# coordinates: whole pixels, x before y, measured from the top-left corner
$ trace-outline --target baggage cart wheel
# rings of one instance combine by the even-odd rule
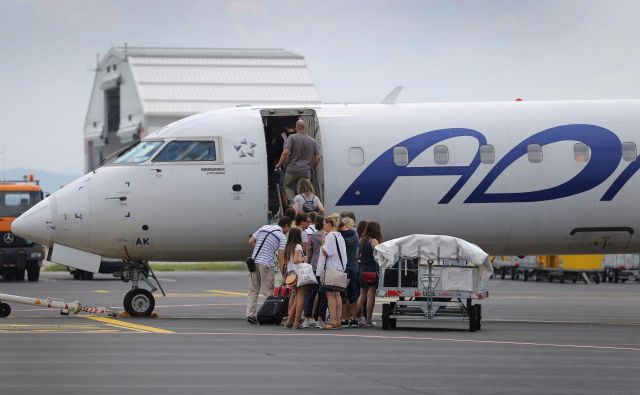
[[[597,284],[601,283],[600,282],[600,277],[597,273],[594,277],[594,282]]]
[[[476,327],[477,330],[481,330],[482,311],[481,305],[479,304],[477,305],[475,305],[477,320]]]
[[[148,290],[141,288],[136,288],[128,292],[125,296],[123,304],[126,312],[133,316],[139,317],[152,315],[155,305],[155,299],[152,294]]]
[[[0,318],[5,318],[9,316],[11,312],[11,307],[6,303],[0,303]]]
[[[523,277],[523,281],[528,281],[529,276],[529,272],[528,270],[524,270]]]
[[[476,307],[475,305],[471,305],[470,304],[468,313],[469,315],[469,331],[474,333],[477,329],[477,312]]]

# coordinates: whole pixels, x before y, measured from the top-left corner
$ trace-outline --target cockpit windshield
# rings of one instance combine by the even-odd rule
[[[32,207],[41,200],[41,192],[16,191],[0,192],[0,217],[17,217]]]
[[[188,161],[216,161],[216,149],[214,141],[171,141],[153,160],[153,162],[165,162]]]
[[[163,142],[161,141],[144,141],[136,145],[112,162],[116,164],[129,163],[141,163],[146,161],[151,158],[156,151],[162,146]]]

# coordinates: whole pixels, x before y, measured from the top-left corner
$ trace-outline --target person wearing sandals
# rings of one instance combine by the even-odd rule
[[[345,217],[343,213],[342,224],[339,230],[345,242],[347,259],[346,268],[349,277],[349,281],[343,300],[342,325],[350,327],[357,326],[357,318],[359,315],[357,311],[357,301],[359,297],[360,287],[360,272],[358,264],[359,237],[354,229],[355,221],[350,217]]]
[[[303,254],[302,240],[301,235],[302,230],[298,228],[291,228],[288,234],[287,241],[284,252],[285,261],[287,262],[287,276],[295,274],[294,265],[307,261]],[[303,286],[297,287],[293,285],[293,291],[291,297],[292,302],[290,304],[288,318],[286,325],[287,329],[294,327],[298,329],[302,329],[301,320],[307,288],[307,286]]]
[[[325,217],[323,228],[325,232],[316,274],[322,278],[325,271],[330,268],[333,270],[344,272],[346,269],[346,261],[347,257],[344,239],[338,230],[341,224],[341,218],[339,214],[333,214]],[[325,329],[341,329],[342,300],[340,291],[323,285],[326,290],[326,294],[329,310],[330,318],[331,322],[325,325]]]
[[[373,327],[372,317],[379,278],[378,271],[378,265],[374,258],[374,250],[377,245],[383,241],[380,224],[371,220],[367,225],[364,235],[361,239],[360,244],[361,246],[360,261],[362,273],[360,295],[358,301],[358,311],[362,311],[362,307],[366,304],[366,317],[359,317],[359,326],[364,326]]]
[[[326,296],[323,292],[319,292],[320,279],[317,277],[318,284],[312,284],[308,286],[308,291],[305,300],[304,314],[305,318],[303,325],[305,328],[313,325],[312,319],[315,319],[315,324],[318,329],[324,327],[324,321],[327,307]],[[324,216],[318,215],[315,221],[315,229],[319,229],[308,236],[309,245],[308,250],[308,260],[315,273],[317,269],[318,260],[321,253],[324,220]]]

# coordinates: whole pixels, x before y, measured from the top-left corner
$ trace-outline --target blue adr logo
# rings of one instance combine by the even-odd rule
[[[592,189],[604,182],[617,168],[621,159],[621,142],[614,133],[600,126],[585,124],[570,124],[544,130],[529,137],[517,145],[498,161],[470,195],[465,199],[464,203],[507,203],[547,201],[575,195]],[[347,189],[337,202],[337,206],[378,205],[387,193],[398,177],[459,176],[458,180],[442,197],[438,204],[448,204],[468,181],[480,164],[480,155],[478,151],[468,166],[430,166],[422,167],[396,166],[393,157],[393,147],[400,146],[408,148],[409,164],[425,150],[439,143],[452,138],[466,136],[476,138],[479,146],[487,143],[485,136],[476,130],[460,128],[453,128],[426,132],[407,139],[388,149],[372,162],[355,180]],[[591,151],[590,160],[580,172],[570,180],[554,187],[538,191],[503,193],[487,193],[494,181],[519,158],[527,154],[527,148],[531,143],[543,146],[561,141],[577,141],[588,145]],[[640,162],[636,158],[620,175],[613,183],[601,200],[605,201],[612,200],[619,191],[640,167]]]

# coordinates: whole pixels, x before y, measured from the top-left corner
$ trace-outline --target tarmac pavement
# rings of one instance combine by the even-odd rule
[[[157,297],[157,319],[108,318],[73,315],[66,317],[49,308],[11,304],[14,312],[0,322],[0,394],[138,394],[249,394],[305,393],[384,394],[484,394],[543,393],[565,394],[638,393],[640,358],[640,284],[557,284],[501,280],[490,281],[491,297],[483,302],[483,331],[469,333],[465,325],[441,323],[436,327],[416,322],[389,332],[376,328],[358,328],[329,331],[312,328],[298,330],[248,324],[243,318],[248,280],[245,272],[167,272],[159,274],[168,298]],[[67,273],[43,273],[39,283],[0,283],[0,293],[77,300],[87,305],[120,307],[129,285],[103,275],[92,281],[74,281]]]

